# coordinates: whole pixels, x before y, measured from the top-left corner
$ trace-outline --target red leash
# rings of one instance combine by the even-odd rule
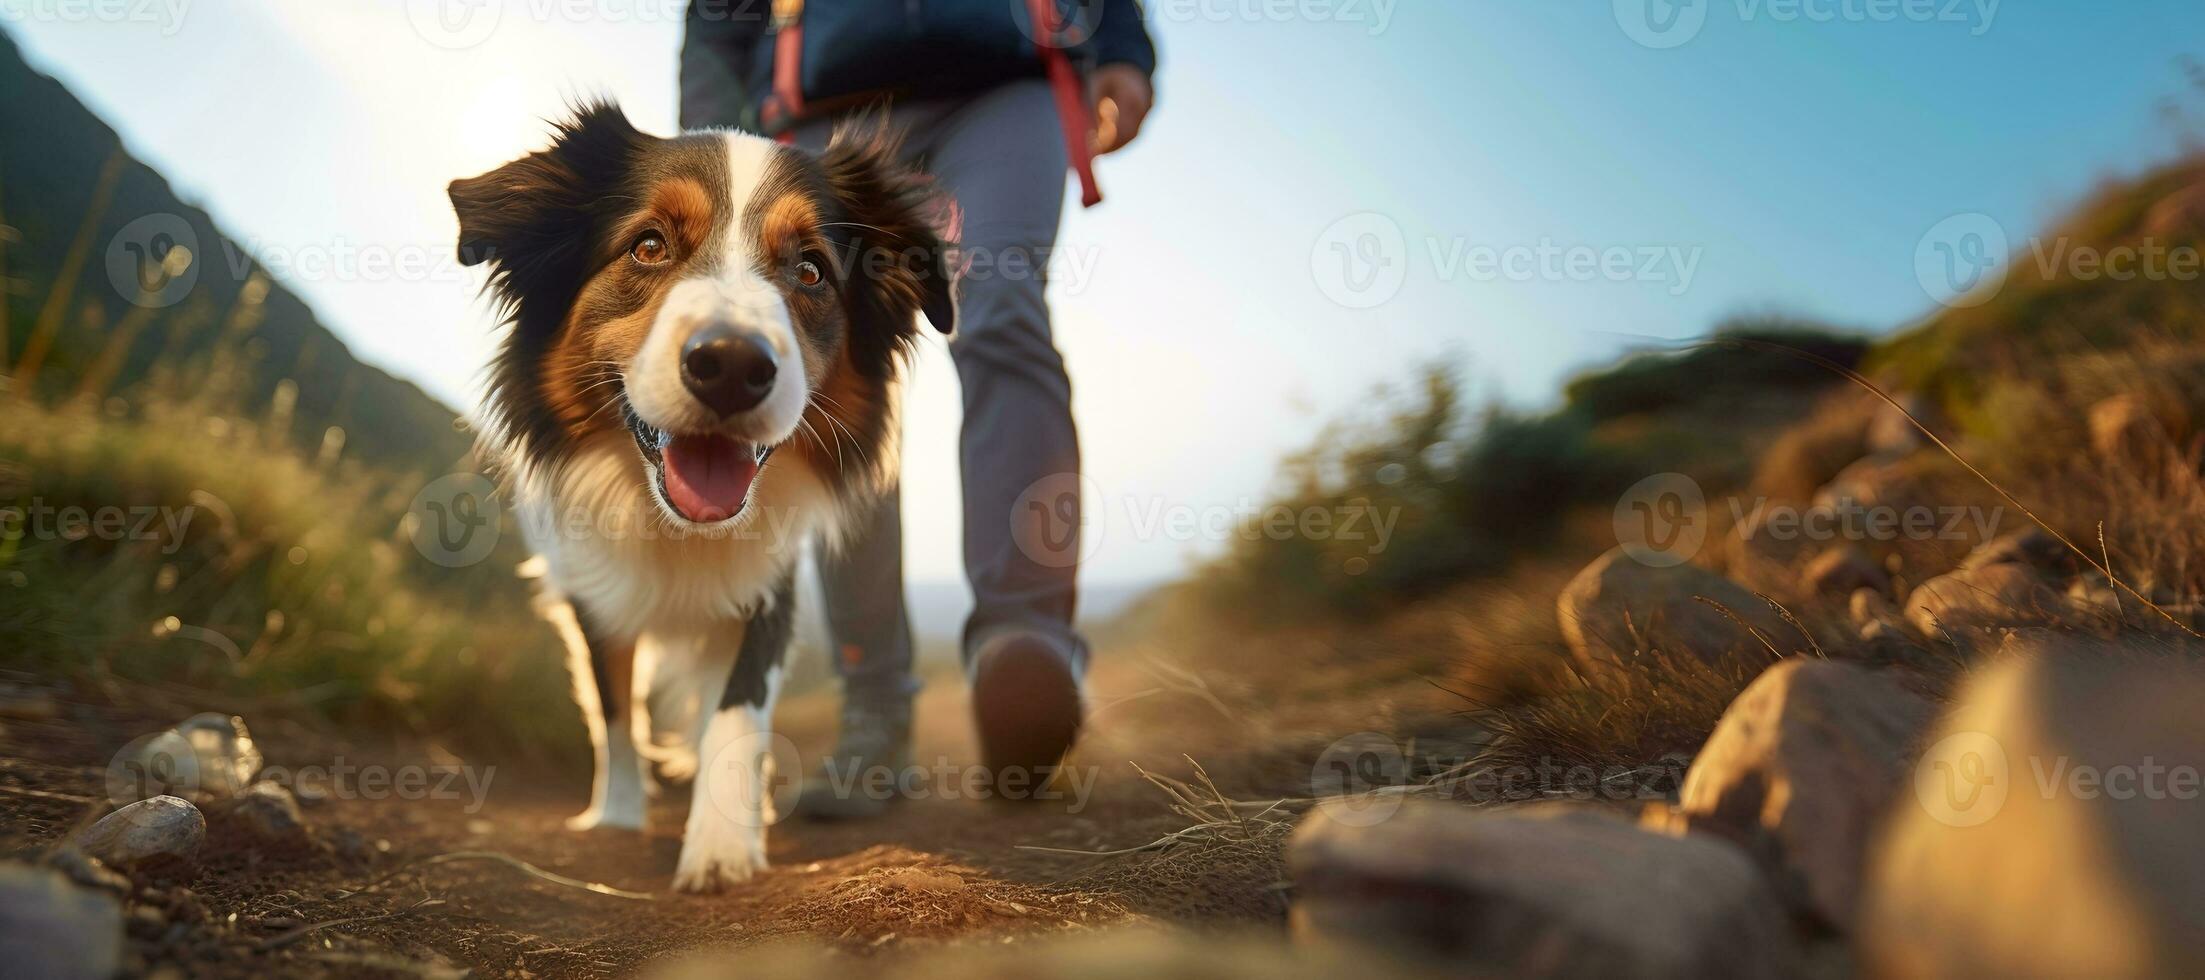
[[[1061,36],[1062,24],[1056,14],[1052,0],[1028,0],[1028,7],[1036,35],[1037,47],[1046,69],[1054,94],[1071,164],[1080,181],[1082,206],[1093,207],[1103,200],[1093,168],[1094,155],[1089,136],[1090,122],[1085,91],[1065,49],[1054,42]]]

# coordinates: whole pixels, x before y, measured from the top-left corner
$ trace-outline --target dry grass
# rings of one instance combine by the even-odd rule
[[[558,702],[566,696],[553,636],[535,624],[510,546],[472,568],[446,569],[416,554],[403,521],[421,481],[350,463],[329,444],[299,448],[283,441],[282,405],[221,411],[216,398],[170,399],[147,395],[128,407],[113,398],[46,407],[0,391],[0,508],[53,515],[0,539],[0,633],[16,662],[136,701],[209,706],[313,724],[337,721],[366,732],[413,735],[459,749],[513,751],[545,759],[579,744],[579,728],[561,714],[517,707]],[[62,507],[166,515],[143,534],[58,533]]]

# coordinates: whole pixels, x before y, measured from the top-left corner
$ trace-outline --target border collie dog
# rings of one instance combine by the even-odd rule
[[[948,211],[898,159],[895,139],[869,123],[845,128],[817,156],[737,131],[700,131],[665,139],[638,132],[612,103],[587,103],[556,128],[554,145],[448,188],[458,219],[461,264],[485,263],[509,331],[488,373],[485,449],[508,482],[529,543],[541,560],[546,615],[564,636],[596,760],[591,803],[571,826],[641,828],[645,806],[642,711],[654,682],[695,700],[695,786],[674,883],[682,891],[716,891],[763,868],[775,773],[768,725],[792,628],[793,570],[805,540],[833,541],[890,481],[897,465],[897,386],[922,314],[945,334],[954,320],[948,249],[933,227]]]

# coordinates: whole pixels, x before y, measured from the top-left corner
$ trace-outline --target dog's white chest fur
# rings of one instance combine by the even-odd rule
[[[530,546],[544,559],[548,591],[589,609],[601,628],[620,635],[699,631],[748,617],[766,601],[779,578],[798,558],[806,542],[840,524],[840,508],[829,489],[799,460],[769,460],[748,507],[731,525],[706,532],[673,526],[649,497],[642,465],[631,446],[602,444],[584,449],[555,471],[522,471],[516,481],[517,513]]]

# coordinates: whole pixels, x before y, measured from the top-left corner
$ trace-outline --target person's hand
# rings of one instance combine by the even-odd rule
[[[1094,125],[1090,135],[1090,144],[1097,155],[1108,154],[1129,144],[1138,134],[1143,122],[1153,105],[1154,93],[1150,80],[1144,71],[1127,64],[1114,63],[1104,65],[1094,71],[1088,81]]]

